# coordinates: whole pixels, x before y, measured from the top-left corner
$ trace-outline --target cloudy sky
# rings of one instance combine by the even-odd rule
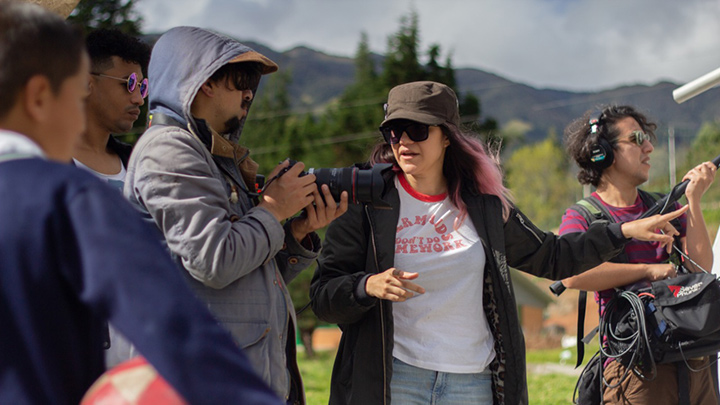
[[[178,25],[192,25],[214,29],[242,39],[257,41],[281,52],[301,44],[330,54],[350,57],[354,54],[362,32],[367,33],[372,52],[385,53],[388,35],[397,31],[400,18],[414,8],[418,13],[423,52],[431,44],[440,44],[444,56],[450,51],[454,67],[474,67],[534,86],[570,90],[595,90],[636,83],[651,84],[667,79],[683,84],[720,67],[720,0],[346,0],[138,0],[137,7],[144,19],[144,32],[161,32]]]

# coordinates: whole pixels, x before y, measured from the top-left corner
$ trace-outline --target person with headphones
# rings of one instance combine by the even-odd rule
[[[633,106],[613,106],[604,107],[599,115],[593,116],[589,112],[569,125],[565,130],[565,145],[568,153],[579,167],[578,179],[581,184],[594,186],[596,190],[586,201],[608,212],[615,222],[631,221],[638,218],[654,204],[651,194],[637,188],[648,180],[650,167],[650,156],[654,149],[656,125]],[[677,276],[677,268],[670,262],[668,252],[656,243],[636,240],[632,240],[625,246],[623,254],[582,274],[562,280],[564,287],[595,292],[595,299],[599,303],[601,316],[608,302],[616,295],[616,288]],[[603,403],[622,404],[679,404],[677,370],[676,364],[657,364],[657,378],[643,378],[631,372],[624,379],[625,367],[618,361],[608,361],[604,366],[603,375],[607,384],[603,396]],[[700,206],[700,199],[714,181],[716,167],[710,162],[704,162],[688,172],[682,180],[690,180],[685,193],[690,210],[680,218],[680,245],[693,262],[685,266],[692,272],[711,268],[713,259],[710,240]],[[718,404],[718,399],[706,358],[690,360],[690,404]],[[576,204],[565,211],[559,231],[560,235],[587,231],[590,224]]]

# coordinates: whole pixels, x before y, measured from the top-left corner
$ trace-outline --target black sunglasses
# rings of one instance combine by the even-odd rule
[[[396,121],[393,121],[386,125],[379,128],[386,142],[391,145],[399,143],[403,133],[407,134],[410,140],[414,142],[419,142],[427,140],[429,133],[429,125],[419,123],[414,121],[404,120],[400,120]]]
[[[129,93],[133,93],[138,85],[138,81],[137,74],[133,72],[127,79],[103,74],[99,73],[90,73],[93,75],[118,80],[126,83],[126,88]],[[139,84],[141,96],[143,99],[147,97],[149,88],[148,85],[148,79],[144,78]]]

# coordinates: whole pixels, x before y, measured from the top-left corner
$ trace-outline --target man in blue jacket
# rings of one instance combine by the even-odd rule
[[[229,403],[272,404],[281,403],[253,372],[246,358],[203,306],[192,295],[154,233],[117,192],[87,172],[58,162],[69,162],[74,145],[85,127],[85,107],[89,78],[89,63],[82,37],[57,16],[33,4],[0,1],[0,181],[0,403],[77,404],[93,381],[104,371],[102,342],[104,321],[110,321],[139,348],[156,369],[189,403],[225,404]]]

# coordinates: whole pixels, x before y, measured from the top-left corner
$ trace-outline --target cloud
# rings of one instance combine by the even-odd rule
[[[639,0],[635,1],[609,0],[601,2],[590,0],[446,0],[441,2],[433,0],[143,0],[137,4],[145,19],[145,31],[164,31],[176,25],[195,25],[220,31],[239,38],[257,41],[280,51],[302,44],[334,55],[351,56],[355,53],[361,32],[367,33],[371,50],[385,53],[388,36],[397,31],[400,19],[414,9],[418,12],[422,50],[426,51],[430,44],[439,44],[445,55],[450,53],[455,67],[475,67],[535,86],[579,90],[604,88],[637,83],[651,84],[663,78],[685,83],[720,66],[720,2],[709,0]]]

